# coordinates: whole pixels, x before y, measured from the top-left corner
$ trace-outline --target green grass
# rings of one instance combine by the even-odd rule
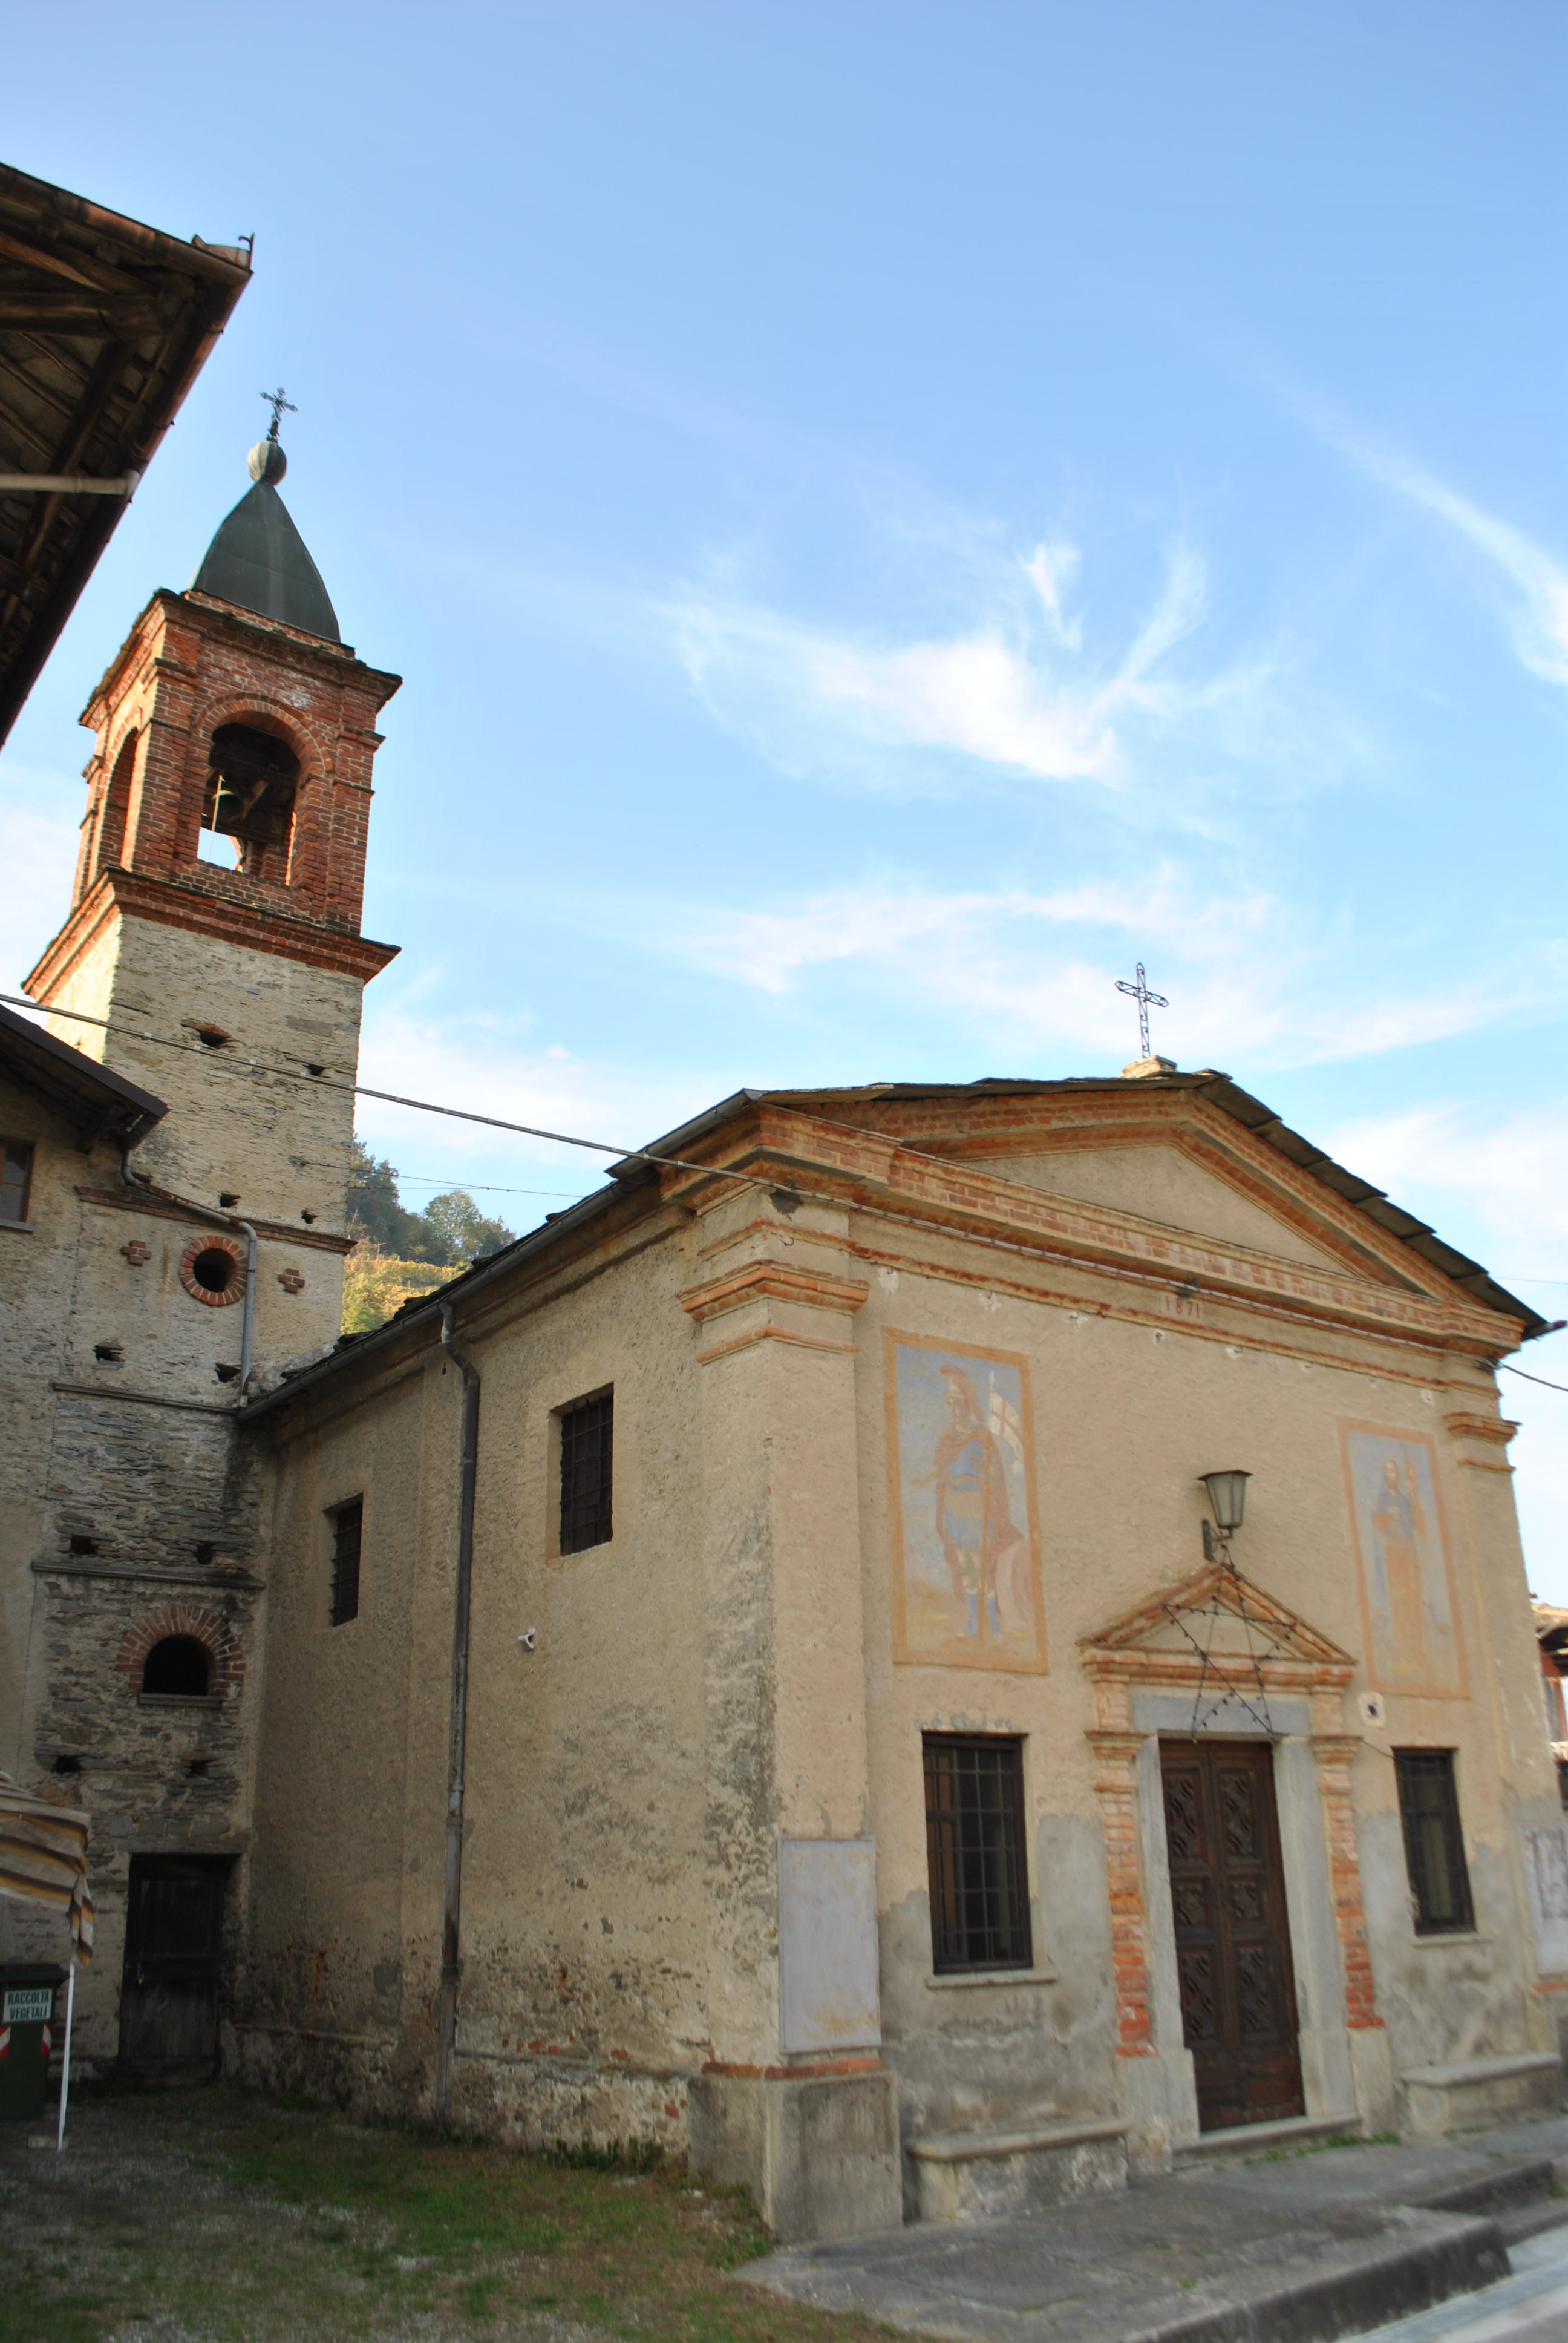
[[[436,2343],[558,2336],[563,2322],[607,2336],[689,2343],[866,2343],[886,2330],[737,2286],[730,2275],[769,2247],[768,2235],[743,2193],[706,2190],[642,2147],[558,2148],[539,2155],[402,2127],[357,2125],[289,2093],[280,2101],[210,2089],[85,2103],[63,2168],[1,2142],[6,2217],[0,2224],[0,2343],[103,2343],[137,2318],[166,2321],[156,2332],[211,2343],[359,2343],[417,2333]]]

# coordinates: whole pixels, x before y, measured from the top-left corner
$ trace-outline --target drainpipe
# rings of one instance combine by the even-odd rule
[[[246,1240],[246,1270],[242,1308],[241,1355],[236,1407],[243,1403],[252,1370],[258,1250],[258,1233],[253,1225],[235,1216],[166,1192],[159,1192],[188,1213],[211,1224],[242,1232]],[[123,1185],[136,1192],[146,1193],[145,1186],[131,1171],[130,1157],[137,1140],[135,1136],[122,1144],[120,1151],[120,1170]]]
[[[457,2003],[461,1972],[459,1936],[465,1786],[466,1718],[480,1385],[479,1373],[457,1345],[454,1333],[454,1304],[446,1302],[441,1310],[441,1344],[461,1373],[465,1386],[459,1508],[459,1539],[455,1604],[448,1783],[447,1813],[441,1970],[438,1993],[435,2111],[438,2123],[449,2122],[455,2077]]]
[[[252,1368],[258,1246],[257,1232],[253,1225],[236,1218],[230,1224],[244,1233],[246,1239],[246,1270],[243,1305],[241,1355],[236,1405],[242,1403],[245,1398]]]

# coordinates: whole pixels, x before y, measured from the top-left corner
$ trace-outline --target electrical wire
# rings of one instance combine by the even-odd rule
[[[365,1097],[624,1160],[678,1169],[769,1191],[780,1184],[776,1180],[617,1143],[605,1142],[379,1091],[356,1082],[346,1083],[250,1059],[230,1056],[200,1041],[185,1043],[83,1012],[43,1007],[25,997],[0,995],[0,1003],[32,1011],[35,1015],[64,1018],[93,1025],[116,1037],[128,1038],[202,1058],[206,1064],[229,1072],[260,1071],[311,1090]],[[817,1201],[841,1202],[837,1198],[821,1196]],[[813,1192],[794,1190],[803,1198]]]
[[[1512,1365],[1505,1361],[1498,1361],[1497,1364],[1502,1370],[1545,1388],[1568,1393],[1568,1384],[1558,1383],[1529,1373]]]
[[[259,1071],[314,1090],[327,1090],[375,1100],[620,1159],[685,1171],[773,1192],[785,1184],[774,1179],[636,1148],[596,1141],[377,1090],[358,1083],[345,1083],[233,1055],[199,1041],[185,1043],[83,1012],[44,1007],[25,997],[0,995],[0,1002],[44,1016],[59,1017],[91,1024],[111,1034],[200,1056],[206,1064],[220,1070]],[[789,1193],[800,1200],[855,1210],[853,1202],[831,1192],[819,1192],[789,1182]],[[1006,1240],[976,1236],[990,1249],[1057,1259],[1053,1249],[1028,1247]],[[951,1169],[950,1161],[882,1134],[885,1141],[910,1158]],[[1568,1386],[1550,1383],[1499,1360],[1502,1369],[1547,1388],[1568,1392]],[[1139,1279],[1141,1272],[1113,1270],[1102,1262],[1100,1268],[1114,1277]]]

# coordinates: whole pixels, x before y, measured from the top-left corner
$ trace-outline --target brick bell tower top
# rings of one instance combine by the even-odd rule
[[[116,910],[345,970],[367,981],[397,950],[359,937],[377,718],[401,679],[366,666],[343,641],[327,592],[276,487],[287,464],[276,437],[252,449],[247,464],[255,484],[223,523],[186,592],[156,591],[83,712],[96,739],[70,917],[27,980],[28,990],[46,1004],[94,933]],[[203,834],[232,842],[232,867],[203,857]]]
[[[342,1229],[362,989],[397,953],[360,933],[377,716],[401,679],[366,665],[342,639],[329,595],[276,488],[287,466],[274,431],[249,454],[250,488],[223,522],[186,589],[155,592],[82,715],[95,738],[69,916],[25,982],[43,1007],[108,1021],[109,1031],[61,1016],[50,1030],[168,1101],[171,1113],[137,1151],[140,1176],[210,1206],[239,1194],[243,1212],[298,1229],[307,1245]],[[209,1060],[223,1053],[229,1080]]]

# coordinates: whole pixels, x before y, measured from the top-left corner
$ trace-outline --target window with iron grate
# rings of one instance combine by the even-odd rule
[[[582,1400],[559,1413],[560,1482],[559,1551],[564,1555],[610,1541],[612,1532],[613,1396],[613,1390]]]
[[[333,1536],[329,1620],[334,1627],[355,1620],[358,1611],[363,1508],[363,1496],[357,1496],[332,1510]]]
[[[1022,1743],[1018,1738],[929,1734],[922,1736],[934,1971],[938,1974],[976,1969],[1029,1968],[1032,1963],[1024,1822]]]
[[[1415,1934],[1469,1933],[1473,1927],[1473,1910],[1461,1826],[1452,1750],[1395,1750],[1394,1758]]]

